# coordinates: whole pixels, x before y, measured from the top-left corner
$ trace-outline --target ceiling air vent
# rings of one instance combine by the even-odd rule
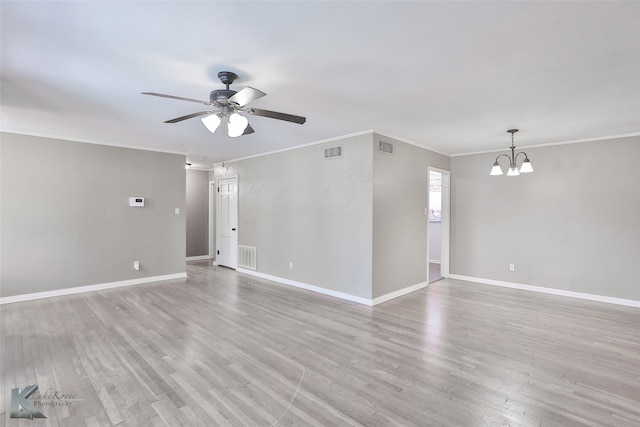
[[[328,148],[324,150],[324,158],[327,159],[332,158],[341,157],[342,153],[342,148],[343,147],[339,146],[338,147]]]
[[[393,144],[383,141],[379,141],[379,151],[384,153],[393,154]]]

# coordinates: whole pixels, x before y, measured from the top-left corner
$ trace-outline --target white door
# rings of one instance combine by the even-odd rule
[[[238,236],[237,228],[238,218],[238,181],[237,177],[223,178],[218,180],[217,213],[217,251],[216,260],[218,265],[226,266],[235,269],[237,268]]]

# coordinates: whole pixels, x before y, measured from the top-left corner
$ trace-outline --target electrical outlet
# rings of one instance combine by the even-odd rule
[[[294,269],[294,265],[293,262],[290,262],[289,268],[291,269],[289,270],[293,270]]]
[[[515,264],[509,264],[509,270],[510,272],[514,272],[515,270]]]
[[[139,261],[134,261],[133,266],[135,270],[139,270],[140,268],[140,266]]]

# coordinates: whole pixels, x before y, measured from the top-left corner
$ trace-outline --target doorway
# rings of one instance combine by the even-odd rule
[[[218,179],[217,187],[216,208],[216,261],[218,265],[236,269],[237,265],[238,241],[238,176],[231,176]]]
[[[449,276],[449,231],[450,175],[449,171],[428,167],[428,174],[429,179],[428,214],[429,227],[428,232],[428,282],[432,283]]]

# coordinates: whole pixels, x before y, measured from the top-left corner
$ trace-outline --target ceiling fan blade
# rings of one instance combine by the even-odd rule
[[[193,102],[200,103],[206,105],[211,105],[211,103],[207,101],[205,101],[189,98],[181,97],[170,95],[163,94],[152,92],[143,92],[141,94],[167,98],[180,100]]]
[[[183,116],[169,120],[168,120],[163,123],[176,123],[185,120],[197,117],[211,114],[216,113],[213,111],[200,111],[202,112],[198,112]]]
[[[292,122],[300,124],[304,124],[306,122],[306,118],[304,117],[282,113],[268,110],[258,109],[252,108],[245,111],[251,114],[260,116]]]
[[[267,94],[255,88],[249,87],[245,87],[229,98],[229,101],[239,104],[241,107],[249,103],[266,95]]]
[[[251,134],[255,132],[253,128],[252,128],[250,124],[247,124],[247,125],[242,135],[247,135]]]

